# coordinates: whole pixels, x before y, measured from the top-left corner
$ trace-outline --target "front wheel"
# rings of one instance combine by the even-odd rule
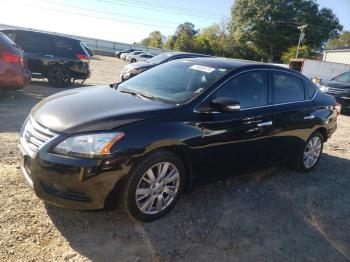
[[[309,138],[304,145],[303,148],[302,152],[300,152],[295,163],[295,166],[298,171],[307,172],[311,170],[315,167],[319,160],[321,156],[323,148],[323,142],[324,144],[323,136],[318,132],[314,132]]]
[[[139,162],[129,175],[122,188],[121,201],[121,206],[125,212],[142,221],[152,221],[162,216],[170,210],[174,206],[183,190],[184,180],[184,167],[182,163],[176,155],[170,152],[161,150],[154,152]]]

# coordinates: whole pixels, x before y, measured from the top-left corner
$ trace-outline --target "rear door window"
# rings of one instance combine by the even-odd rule
[[[49,53],[51,50],[51,42],[49,37],[43,34],[27,32],[23,32],[25,33],[17,34],[17,40],[16,38],[17,43],[24,51],[28,52]]]
[[[291,74],[286,73],[282,72],[273,72],[272,75],[273,75],[274,97],[274,103],[276,104],[294,102],[303,101],[305,98],[304,87],[301,81],[298,77]]]
[[[268,101],[268,86],[267,82],[268,76],[265,71],[250,71],[252,72],[243,73],[233,78],[224,84],[215,94],[215,98],[221,97],[225,97],[230,98],[240,103],[242,109],[247,108],[257,107],[267,105]]]

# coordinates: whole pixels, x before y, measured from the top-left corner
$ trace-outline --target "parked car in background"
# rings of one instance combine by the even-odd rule
[[[13,41],[4,34],[0,32],[0,90],[9,90],[18,89],[22,88],[30,82],[31,78],[31,73],[28,69],[24,51],[19,48]]]
[[[346,112],[350,112],[350,71],[346,72],[345,72],[330,80],[321,80],[320,85],[320,90],[335,97],[336,101],[341,104],[342,108],[342,111]]]
[[[32,77],[37,78],[47,78],[50,84],[56,87],[65,87],[69,85],[72,79],[77,79],[86,80],[90,75],[90,71],[89,67],[90,57],[83,44],[80,40],[72,38],[60,36],[58,35],[32,31],[20,30],[3,30],[2,32],[9,36],[14,42],[26,52],[28,62],[28,66],[32,73]]]
[[[133,63],[138,62],[144,62],[148,60],[154,56],[148,53],[140,53],[142,54],[135,55],[131,55],[127,57],[127,62]]]
[[[121,55],[125,53],[129,53],[134,51],[138,51],[140,50],[132,49],[126,49],[124,50],[115,52],[115,57],[121,58]]]
[[[41,199],[60,206],[77,209],[99,209],[117,202],[129,214],[141,220],[154,220],[165,214],[173,207],[183,191],[194,184],[282,163],[292,163],[297,170],[304,172],[312,170],[320,159],[324,142],[330,138],[337,126],[338,107],[333,97],[323,93],[308,79],[295,71],[265,64],[219,58],[196,58],[172,61],[153,68],[129,80],[119,84],[70,90],[56,94],[42,101],[32,109],[21,130],[19,142],[20,169],[27,182]]]
[[[126,60],[126,57],[130,54],[134,52],[140,52],[140,53],[144,51],[141,50],[133,50],[135,51],[125,52],[120,55],[120,59],[125,60]]]
[[[132,51],[134,52],[127,53],[124,60],[127,61],[128,61],[131,56],[137,55],[145,53],[144,51]]]
[[[204,57],[208,57],[208,55],[198,54],[194,53],[178,52],[167,52],[156,56],[144,62],[138,62],[131,64],[126,65],[121,73],[120,77],[121,81],[124,81],[138,74],[158,65],[177,59],[186,58]]]

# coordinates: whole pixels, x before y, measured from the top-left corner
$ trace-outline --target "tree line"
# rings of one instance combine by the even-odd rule
[[[349,32],[341,33],[343,28],[335,14],[329,8],[321,8],[314,0],[235,0],[231,8],[231,18],[220,23],[216,23],[208,27],[198,30],[193,23],[187,22],[179,25],[173,35],[166,37],[159,31],[151,32],[148,37],[142,40],[140,44],[151,47],[165,48],[170,50],[201,53],[211,55],[244,59],[271,62],[282,62],[286,63],[295,56],[300,34],[299,26],[307,24],[304,37],[299,51],[300,57],[316,57],[324,47],[334,47],[338,42],[350,44]]]

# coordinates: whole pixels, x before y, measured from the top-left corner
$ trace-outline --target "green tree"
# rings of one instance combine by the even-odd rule
[[[350,47],[350,31],[344,31],[339,37],[331,40],[327,43],[326,48],[330,48],[341,47]]]
[[[297,50],[297,46],[292,46],[294,47],[291,47],[286,51],[282,53],[281,57],[281,61],[286,64],[288,64],[290,60],[295,58],[296,56]],[[312,55],[312,53],[309,47],[305,45],[301,46],[300,45],[298,56],[298,58],[310,58]]]
[[[298,25],[309,24],[305,31],[306,36],[304,42],[304,44],[309,46],[314,49],[322,47],[328,40],[336,37],[342,29],[338,19],[330,9],[320,9],[317,3],[312,0],[235,0],[231,9],[232,19],[230,25],[230,31],[235,40],[244,43],[250,42],[261,56],[263,58],[267,58],[269,62],[276,61],[280,61],[281,54],[291,47],[297,45],[300,32],[297,27]]]
[[[213,50],[210,42],[203,34],[199,34],[199,35],[193,37],[192,40],[192,51],[197,53],[208,54],[212,54]]]
[[[189,52],[193,51],[193,45],[192,41],[194,36],[197,34],[197,30],[195,30],[195,28],[194,24],[187,22],[184,23],[179,25],[175,33],[176,40],[174,44],[174,50],[181,51]]]
[[[163,44],[163,42],[165,38],[161,33],[160,31],[152,31],[147,38],[143,39],[140,43],[141,45],[156,48],[162,48]]]
[[[176,41],[176,36],[174,35],[172,35],[168,37],[165,42],[163,47],[166,49],[170,50],[174,50],[174,46]]]

